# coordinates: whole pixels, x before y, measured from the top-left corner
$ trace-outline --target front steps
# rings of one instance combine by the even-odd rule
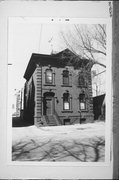
[[[43,125],[44,124],[46,126],[58,126],[59,125],[60,127],[61,124],[55,115],[47,115],[46,117],[46,115],[42,117],[42,121],[44,121]]]
[[[56,120],[53,115],[48,115],[50,116],[47,116],[49,122],[48,125],[51,126],[57,126],[57,124]]]

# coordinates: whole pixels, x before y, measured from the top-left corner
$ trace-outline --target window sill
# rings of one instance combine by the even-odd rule
[[[61,85],[61,87],[72,87],[72,85]]]
[[[80,113],[84,112],[88,112],[88,110],[86,108],[85,110],[77,111]]]
[[[57,85],[53,84],[44,84],[44,86],[54,86],[55,87]]]
[[[89,88],[87,86],[79,85],[76,86],[79,88]]]
[[[64,110],[60,112],[64,113],[73,113],[73,111],[69,110]]]

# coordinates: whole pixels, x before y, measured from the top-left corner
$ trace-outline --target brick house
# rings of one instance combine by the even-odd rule
[[[64,49],[66,50],[60,52],[56,54],[47,55],[43,54],[35,54],[33,53],[27,67],[25,72],[24,77],[26,81],[24,89],[24,120],[28,122],[37,126],[61,125],[81,123],[85,123],[92,122],[94,118],[93,111],[92,85],[91,84],[91,69],[88,65],[88,59],[82,59],[73,54],[69,49]],[[81,72],[85,67],[85,75]],[[78,64],[77,62],[78,59]]]

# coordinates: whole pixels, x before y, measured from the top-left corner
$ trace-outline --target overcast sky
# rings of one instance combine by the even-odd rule
[[[8,42],[8,63],[12,64],[9,69],[9,75],[13,76],[14,81],[12,81],[12,85],[13,89],[21,89],[21,88],[24,84],[25,80],[23,78],[24,73],[28,63],[32,54],[32,53],[51,54],[52,49],[53,50],[59,52],[62,48],[63,47],[59,46],[58,40],[59,41],[58,37],[59,33],[59,26],[55,24],[43,24],[36,21],[31,23],[24,18],[11,18],[9,22],[9,32],[8,37],[9,35]]]
[[[32,53],[51,54],[52,50],[56,52],[58,52],[66,48],[66,46],[61,39],[60,32],[62,31],[66,33],[70,30],[72,29],[73,23],[64,23],[66,24],[59,23],[47,22],[47,20],[42,22],[42,21],[37,18],[31,18],[18,17],[14,18],[10,18],[9,20],[8,33],[8,63],[13,64],[9,66],[8,73],[10,85],[13,92],[13,94],[15,89],[19,90],[24,86],[25,80],[23,77]]]

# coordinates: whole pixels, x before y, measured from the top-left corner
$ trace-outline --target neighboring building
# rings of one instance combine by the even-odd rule
[[[12,111],[12,116],[17,117],[21,116],[20,115],[20,104],[21,98],[21,94],[20,90],[16,91],[15,89],[15,93],[13,98]]]
[[[21,89],[20,98],[20,114],[21,120],[23,120],[23,116],[24,106],[24,88]]]
[[[103,93],[104,95],[106,90],[104,89],[106,88],[105,86],[106,82],[105,84],[106,78],[106,68],[103,67],[97,64],[93,65],[93,66],[91,70],[92,72],[92,87],[93,97],[102,95]]]
[[[93,106],[94,112],[93,110],[94,114],[94,120],[105,120],[105,94],[99,96],[93,97]]]
[[[20,90],[16,90],[15,88],[15,93],[13,97],[12,112],[12,116],[15,117],[19,117],[23,116],[23,111],[24,105],[23,100],[24,102],[24,89],[23,88]]]
[[[94,117],[93,112],[92,84],[91,83],[91,67],[88,66],[89,62],[87,59],[82,59],[73,54],[70,50],[66,49],[60,53],[48,55],[40,54],[32,54],[32,55],[25,72],[24,77],[26,80],[24,91],[24,120],[28,122],[37,126],[60,125],[83,123],[93,122]],[[82,69],[86,68],[85,69],[85,73],[82,73]],[[76,62],[78,58],[78,63]]]

